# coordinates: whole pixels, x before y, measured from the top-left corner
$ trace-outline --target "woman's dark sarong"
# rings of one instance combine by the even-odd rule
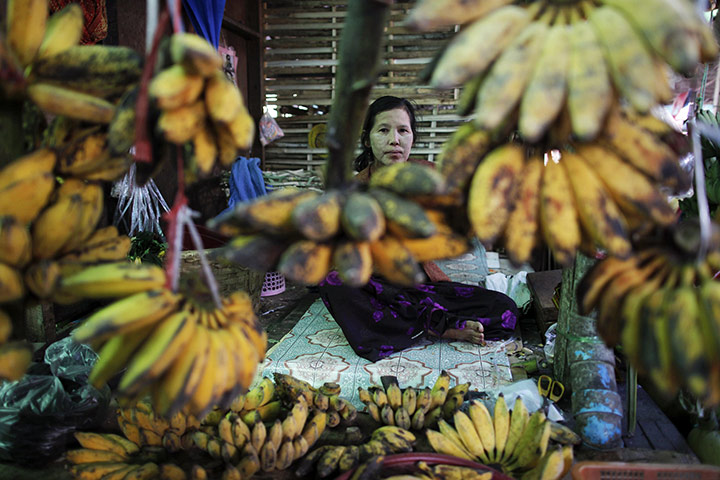
[[[469,319],[483,324],[485,338],[491,340],[508,338],[515,329],[519,313],[516,305],[512,299],[502,293],[470,285],[447,281],[422,284],[412,287],[399,287],[374,275],[365,286],[358,288],[343,285],[336,272],[331,272],[319,286],[320,295],[331,315],[342,329],[349,343],[357,354],[373,362],[411,346],[424,336],[429,335],[441,336],[448,328],[463,329]]]

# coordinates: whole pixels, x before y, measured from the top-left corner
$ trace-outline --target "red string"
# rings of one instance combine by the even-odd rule
[[[163,218],[167,221],[168,241],[168,245],[165,268],[166,276],[166,287],[170,289],[176,284],[175,280],[179,274],[177,258],[176,257],[182,249],[184,225],[178,225],[179,220],[178,215],[182,208],[186,206],[188,202],[187,198],[184,192],[184,164],[181,148],[176,148],[177,154],[177,159],[178,189],[171,210],[163,214]]]
[[[153,74],[161,39],[167,29],[170,17],[166,7],[161,13],[154,36],[151,50],[145,60],[145,64],[141,79],[136,106],[135,145],[135,161],[148,163],[152,162],[152,148],[148,137],[147,128],[147,124],[149,109],[148,87]]]

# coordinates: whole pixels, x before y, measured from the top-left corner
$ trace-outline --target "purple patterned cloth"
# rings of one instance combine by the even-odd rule
[[[345,286],[334,271],[319,285],[320,294],[326,307],[341,328],[356,353],[373,362],[411,346],[424,336],[431,334],[440,336],[449,328],[464,329],[467,321],[478,321],[483,324],[486,339],[503,339],[509,337],[516,328],[519,312],[513,300],[504,294],[479,287],[455,282],[439,282],[422,284],[414,287],[399,287],[374,275],[365,287],[356,288]]]

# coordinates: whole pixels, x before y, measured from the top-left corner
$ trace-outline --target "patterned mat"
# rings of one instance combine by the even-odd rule
[[[363,405],[358,399],[357,390],[359,386],[366,387],[371,384],[381,385],[381,375],[396,375],[401,386],[425,387],[432,386],[442,370],[446,370],[452,377],[451,384],[470,382],[472,390],[482,391],[513,382],[505,344],[501,342],[490,342],[485,346],[478,346],[470,343],[440,339],[423,339],[415,346],[373,363],[355,354],[340,328],[331,316],[320,299],[311,305],[292,330],[279,342],[268,351],[265,361],[261,367],[261,376],[271,376],[276,372],[289,374],[306,381],[317,387],[325,382],[335,382],[341,385],[344,396],[360,409]]]

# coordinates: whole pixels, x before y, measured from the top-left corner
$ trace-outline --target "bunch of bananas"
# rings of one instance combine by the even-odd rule
[[[173,64],[161,70],[152,78],[149,88],[150,97],[160,111],[156,127],[168,142],[179,145],[190,144],[192,153],[187,168],[193,175],[206,176],[210,174],[218,159],[222,167],[229,168],[236,158],[238,150],[248,150],[252,145],[255,132],[255,124],[244,103],[239,90],[225,75],[221,68],[223,64],[222,58],[213,46],[200,36],[189,33],[174,33],[169,40],[169,54]]]
[[[195,416],[182,411],[177,412],[167,419],[157,414],[153,409],[149,399],[143,399],[133,406],[118,408],[116,418],[121,431],[126,438],[139,446],[163,447],[170,452],[176,451],[180,445],[180,440],[186,433],[190,434],[201,427],[201,423]]]
[[[507,143],[491,149],[485,157],[464,154],[466,144],[471,148],[484,133],[467,124],[456,133],[457,139],[449,146],[441,160],[440,171],[454,177],[457,185],[468,189],[467,208],[468,217],[479,239],[489,245],[503,237],[509,257],[516,263],[526,262],[542,237],[560,263],[568,265],[578,249],[593,255],[598,246],[613,255],[626,256],[631,252],[631,233],[653,224],[668,225],[674,221],[675,213],[661,187],[680,192],[689,186],[689,176],[680,167],[677,150],[683,147],[674,142],[675,135],[666,124],[653,118],[643,117],[641,123],[632,120],[630,113],[617,110],[610,113],[604,134],[593,142],[569,144],[560,149],[547,151],[518,143]],[[457,163],[469,163],[473,166],[461,169],[467,176],[461,179],[457,172]],[[474,169],[472,179],[466,174]]]
[[[716,249],[710,252],[704,261],[698,263],[695,252],[681,251],[667,242],[664,246],[646,246],[627,259],[609,257],[598,262],[584,277],[578,287],[578,309],[583,315],[597,308],[599,334],[608,345],[620,344],[630,363],[640,372],[646,374],[661,391],[672,397],[682,386],[707,405],[717,405],[720,401],[720,284],[713,279],[713,274],[720,270],[720,252]]]
[[[144,451],[136,444],[122,436],[108,433],[75,432],[75,437],[80,444],[82,448],[68,451],[66,455],[67,460],[72,464],[69,471],[73,478],[84,480],[97,479],[103,478],[136,480],[152,478],[160,478],[160,468],[157,463],[159,457],[149,451]]]
[[[71,4],[49,17],[48,0],[8,0],[6,14],[6,37],[0,40],[7,43],[0,48],[0,52],[6,52],[2,64],[8,71],[1,77],[23,79],[2,85],[8,94],[24,94],[45,112],[94,123],[109,124],[115,112],[115,101],[129,86],[138,82],[142,72],[143,57],[128,47],[96,45],[77,46],[82,33],[84,17],[80,6]]]
[[[213,430],[197,431],[192,434],[194,446],[206,452],[213,458],[235,466],[242,474],[242,478],[248,478],[261,469],[266,472],[286,469],[297,459],[305,455],[321,436],[326,426],[327,413],[316,410],[311,410],[303,397],[298,397],[294,404],[278,418],[268,424],[262,421],[249,425],[245,423],[241,417],[231,411],[224,416]]]
[[[305,476],[314,471],[315,477],[324,478],[338,472],[345,472],[355,468],[359,465],[391,453],[409,452],[413,450],[413,445],[416,439],[414,434],[407,430],[397,426],[386,425],[374,430],[369,441],[360,445],[324,445],[308,453],[296,467],[296,475]],[[360,478],[376,478],[364,476]]]
[[[370,416],[377,422],[387,425],[393,425],[406,429],[419,430],[434,427],[440,418],[452,418],[453,414],[462,406],[469,388],[469,383],[459,384],[450,388],[450,375],[443,370],[433,386],[418,390],[412,387],[401,389],[394,378],[388,381],[386,388],[379,386],[372,386],[367,390],[359,386],[358,390],[360,399],[365,405]]]
[[[529,142],[539,142],[554,122],[570,124],[573,137],[585,141],[593,139],[601,130],[605,116],[616,97],[624,97],[638,112],[647,112],[658,103],[668,103],[673,97],[666,70],[670,68],[686,75],[692,75],[699,61],[713,61],[719,52],[711,30],[690,4],[681,0],[649,0],[641,10],[633,0],[535,0],[531,1],[501,0],[478,2],[422,0],[414,7],[406,21],[409,26],[422,31],[459,24],[466,25],[440,53],[431,72],[430,84],[439,88],[454,88],[464,84],[467,96],[475,106],[477,125],[489,130],[496,129],[512,117],[524,139]]]
[[[467,236],[456,232],[463,229],[450,226],[451,218],[447,210],[439,206],[435,198],[445,190],[442,177],[434,170],[412,163],[399,163],[383,168],[373,175],[367,189],[359,185],[350,185],[347,189],[319,192],[288,188],[279,190],[250,202],[239,204],[231,211],[212,220],[208,225],[234,237],[226,247],[216,250],[214,255],[263,271],[279,271],[291,280],[307,284],[318,284],[333,267],[345,283],[354,286],[364,285],[374,269],[389,280],[399,284],[410,285],[423,281],[423,274],[418,262],[455,257],[469,250],[470,246]],[[436,205],[427,208],[421,207],[420,200]]]
[[[483,402],[475,400],[469,404],[469,415],[461,411],[454,412],[454,427],[441,418],[438,422],[439,431],[426,429],[427,440],[435,451],[498,467],[515,478],[540,479],[558,479],[568,471],[572,463],[573,453],[572,446],[561,447],[555,450],[548,450],[551,438],[552,424],[541,410],[529,414],[521,398],[517,398],[513,408],[510,412],[502,395],[496,400],[493,416]]]
[[[290,404],[299,396],[303,396],[308,404],[316,409],[327,413],[327,424],[328,428],[334,428],[343,423],[347,425],[353,422],[357,416],[357,410],[354,405],[340,397],[341,389],[337,383],[327,382],[315,389],[311,384],[287,374],[275,373],[274,376],[278,395],[285,404]]]
[[[158,266],[126,263],[102,265],[88,268],[63,279],[59,290],[70,295],[88,298],[120,298],[91,315],[72,333],[76,341],[91,344],[100,354],[90,376],[90,383],[99,387],[123,368],[124,372],[118,386],[118,395],[123,400],[136,400],[151,392],[154,409],[162,415],[171,414],[184,407],[191,413],[199,415],[209,411],[215,405],[225,406],[249,387],[255,375],[257,365],[265,355],[266,335],[257,321],[249,296],[240,290],[223,299],[220,308],[205,300],[198,289],[185,288],[186,294],[173,292],[164,287],[165,279],[164,271]]]

